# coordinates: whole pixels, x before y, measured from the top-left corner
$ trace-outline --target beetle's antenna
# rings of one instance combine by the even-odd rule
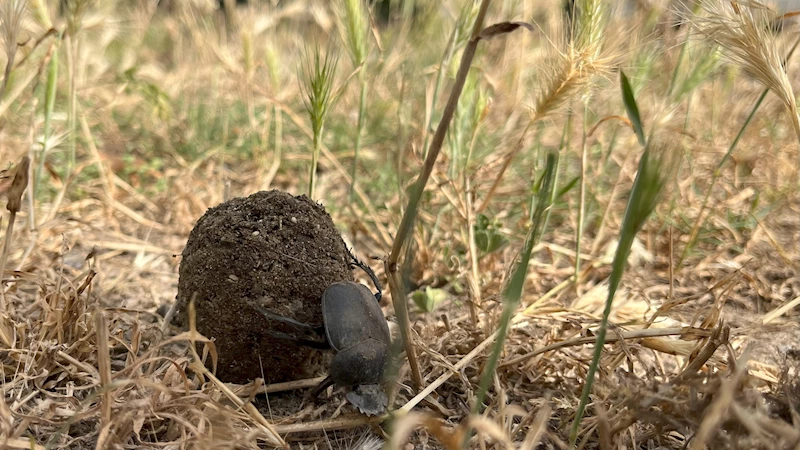
[[[345,247],[349,256],[352,261],[352,265],[356,266],[360,268],[365,271],[370,278],[374,284],[378,291],[375,295],[376,300],[380,301],[382,297],[382,287],[377,277],[374,272],[369,266],[358,259],[350,250]]]

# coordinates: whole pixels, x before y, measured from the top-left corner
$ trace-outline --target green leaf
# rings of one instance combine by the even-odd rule
[[[447,294],[444,290],[430,287],[426,287],[424,291],[416,291],[412,294],[412,298],[416,305],[424,312],[432,312],[438,304],[446,300]]]
[[[645,138],[644,129],[639,112],[630,83],[623,71],[620,71],[622,93],[623,97],[623,101],[629,118],[639,141],[642,146],[645,146]]]
[[[545,222],[544,218],[546,211],[550,208],[556,169],[557,154],[548,152],[545,168],[541,178],[540,188],[536,196],[535,206],[531,219],[532,224],[521,252],[513,270],[510,281],[503,294],[503,310],[499,325],[498,336],[493,346],[493,350],[484,367],[478,391],[477,391],[473,408],[473,414],[480,414],[484,407],[483,402],[488,390],[491,385],[512,317],[520,300],[527,275],[528,266],[533,249],[543,233]]]
[[[507,245],[509,241],[507,237],[498,230],[503,225],[496,221],[491,220],[483,214],[479,214],[475,226],[474,224],[475,242],[477,247],[483,254],[488,254],[496,251]]]
[[[559,199],[565,194],[571,190],[576,186],[578,181],[581,179],[578,175],[571,180],[563,187],[557,191],[556,197],[554,198]]]

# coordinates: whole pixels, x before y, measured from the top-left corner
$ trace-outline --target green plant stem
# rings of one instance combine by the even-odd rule
[[[318,163],[319,155],[321,151],[321,147],[320,142],[322,129],[320,129],[318,134],[315,131],[313,138],[313,143],[312,158],[309,179],[309,184],[308,197],[312,199],[314,198],[314,192],[316,184],[316,174]]]
[[[547,229],[552,212],[552,205],[554,205],[558,196],[558,179],[559,175],[561,158],[560,157],[556,159],[553,176],[553,186],[551,196],[549,200],[551,207],[547,209],[544,220],[543,229]],[[569,144],[569,133],[571,126],[571,120],[572,114],[568,112],[559,146],[559,155],[563,154],[565,148],[568,148]]]
[[[265,190],[270,186],[279,169],[282,158],[282,122],[282,110],[275,105],[273,105],[272,114],[275,125],[274,150],[272,163],[264,181]]]
[[[470,179],[470,172],[466,169],[470,168],[475,145],[482,122],[478,122],[473,131],[471,140],[465,163],[464,168],[461,172],[462,176],[462,189],[464,193],[464,197],[466,213],[466,221],[468,233],[468,246],[471,268],[471,278],[470,282],[472,289],[472,296],[469,307],[471,322],[473,326],[477,326],[478,322],[478,317],[477,306],[482,302],[482,294],[480,284],[480,277],[478,251],[475,239],[475,232],[474,228],[475,217],[472,187]]]
[[[768,93],[770,89],[765,89],[758,98],[745,121],[734,139],[731,143],[727,151],[714,170],[710,184],[705,193],[701,208],[696,220],[690,233],[689,240],[682,253],[676,268],[676,270],[680,270],[689,252],[694,246],[698,237],[701,224],[705,222],[703,218],[705,212],[713,189],[722,172],[722,167],[730,158],[733,152],[747,127],[749,125],[758,109]]]
[[[677,81],[678,76],[680,72],[679,70],[682,64],[690,38],[693,22],[689,21],[686,32],[686,38],[682,43],[677,62],[674,68],[667,91],[667,97],[672,94]],[[693,14],[697,14],[700,8],[701,2],[695,2],[693,10]]]
[[[589,254],[595,257],[603,238],[608,217],[619,185],[619,178],[613,187],[610,195],[608,196],[609,200],[604,209]],[[615,146],[617,135],[619,128],[615,127],[613,130],[608,147],[604,155],[600,171],[597,177],[600,180],[607,169],[608,162]],[[625,158],[621,166],[621,174],[630,156],[630,152]]]
[[[603,349],[614,297],[623,276],[628,256],[638,229],[635,224],[636,203],[641,202],[642,181],[645,176],[649,156],[646,148],[628,201],[618,245],[612,265],[612,270],[609,280],[608,295],[597,332],[592,361],[589,367],[581,397],[581,401],[577,410],[570,434],[570,448],[574,448],[581,419],[587,406]],[[643,219],[638,222],[643,224]]]
[[[426,159],[427,157],[431,135],[429,132],[433,122],[433,115],[436,103],[444,78],[444,70],[449,64],[455,50],[455,44],[457,40],[457,35],[459,27],[456,25],[451,35],[444,53],[440,62],[430,104],[430,115],[426,124],[425,133],[424,132],[425,137],[423,145],[423,159]]]
[[[359,109],[354,149],[354,154],[351,172],[351,184],[349,194],[349,199],[352,204],[354,197],[357,173],[357,169],[362,139],[362,135],[365,123],[367,96],[368,85],[367,85],[365,73],[366,73],[366,64],[363,64],[360,70],[358,78],[359,78],[360,88]]]
[[[58,40],[53,44],[52,55],[48,67],[44,107],[45,105],[44,118],[43,142],[36,171],[32,188],[34,198],[38,190],[46,159],[48,147],[52,129],[51,124],[57,90],[58,68],[58,54],[60,47],[57,43],[61,41],[61,34]]]
[[[443,143],[447,130],[455,112],[456,108],[480,40],[479,35],[491,0],[482,0],[478,14],[475,20],[471,38],[465,48],[451,93],[432,141],[430,150],[427,155],[420,175],[412,190],[408,205],[404,213],[389,256],[386,262],[387,273],[393,290],[400,285],[397,262],[405,242],[414,224],[422,194],[430,176]],[[406,299],[392,295],[393,304],[411,368],[412,380],[418,390],[422,385],[422,380],[412,339]]]
[[[548,153],[546,166],[539,181],[536,208],[531,211],[531,227],[507,288],[504,294],[503,310],[498,328],[498,336],[494,343],[492,352],[485,365],[473,407],[473,414],[480,415],[484,407],[483,403],[494,376],[504,345],[511,320],[514,315],[520,300],[527,275],[527,271],[533,248],[542,236],[545,212],[550,209],[553,189],[553,181],[557,157],[556,153]],[[466,447],[471,433],[466,433],[461,447]]]
[[[70,179],[76,160],[76,131],[77,101],[76,82],[75,78],[78,48],[77,36],[67,35],[66,41],[67,43],[69,89],[68,94],[68,106],[69,110],[68,117],[68,156],[67,171],[65,179]]]
[[[581,260],[581,246],[585,217],[587,158],[587,132],[588,110],[588,102],[584,103],[583,117],[581,157],[580,162],[580,177],[579,204],[576,235],[576,250],[574,270],[574,280],[576,289],[578,288],[580,280],[579,279]]]

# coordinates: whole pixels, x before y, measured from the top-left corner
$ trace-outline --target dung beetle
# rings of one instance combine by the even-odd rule
[[[379,385],[390,357],[390,334],[388,325],[379,304],[382,294],[380,283],[372,270],[367,265],[360,261],[348,250],[351,266],[357,266],[366,272],[379,291],[374,294],[365,285],[351,281],[341,281],[333,283],[326,288],[321,297],[323,327],[314,327],[276,314],[259,307],[255,308],[269,320],[275,320],[312,333],[318,337],[324,337],[324,341],[300,338],[276,331],[268,332],[274,337],[291,340],[304,345],[320,349],[332,349],[335,353],[331,363],[328,376],[309,393],[314,398],[331,384],[352,389],[346,397],[365,414],[376,415],[384,412],[387,400],[385,394]]]

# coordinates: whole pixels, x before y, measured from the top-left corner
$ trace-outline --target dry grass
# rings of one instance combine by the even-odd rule
[[[75,109],[68,102],[69,79],[60,79],[48,159],[37,198],[24,197],[11,236],[4,208],[0,235],[10,250],[3,279],[5,306],[0,313],[0,448],[258,448],[286,442],[292,448],[376,448],[355,440],[374,434],[395,449],[410,441],[417,448],[457,448],[472,429],[471,448],[566,448],[608,290],[611,259],[641,147],[626,124],[612,117],[625,115],[613,69],[618,62],[632,79],[642,113],[650,122],[660,111],[686,30],[648,24],[647,12],[608,22],[609,32],[619,35],[608,52],[569,53],[555,36],[563,31],[526,2],[493,2],[486,23],[537,18],[538,30],[483,41],[473,64],[479,69],[478,83],[491,98],[472,143],[475,158],[467,167],[470,190],[451,174],[447,149],[434,166],[413,234],[412,287],[440,289],[443,299],[431,313],[410,313],[424,390],[415,393],[407,365],[400,367],[392,421],[359,416],[337,395],[318,405],[298,401],[312,380],[277,386],[234,386],[220,382],[202,362],[214,359],[214,345],[195,331],[174,330],[154,311],[175,298],[180,251],[197,217],[224,199],[270,188],[305,193],[314,131],[308,125],[293,62],[305,38],[339,36],[333,12],[318,2],[297,1],[276,9],[262,7],[239,11],[241,33],[220,33],[202,3],[174,1],[171,13],[144,6],[114,8],[97,1],[81,14],[79,41],[74,43]],[[747,73],[730,66],[711,74],[670,110],[669,136],[683,136],[666,146],[685,160],[670,186],[672,192],[639,234],[614,306],[598,377],[578,435],[578,448],[640,448],[791,449],[800,446],[800,330],[796,306],[800,297],[799,203],[794,179],[797,144],[792,86],[797,84],[798,63],[791,60],[779,71],[781,43],[796,36],[756,34],[732,41],[750,22],[727,11],[706,10],[696,24],[698,32],[722,25],[729,39],[717,41]],[[438,65],[462,2],[448,1],[433,9],[428,2],[417,23],[383,27],[375,17],[366,80],[370,89],[357,184],[350,199],[353,130],[357,128],[361,89],[349,67],[338,72],[334,86],[345,86],[326,122],[316,189],[348,243],[363,255],[387,256],[407,200],[407,190],[422,166],[429,103],[438,115],[450,89],[446,76],[438,99],[431,99]],[[0,108],[0,193],[9,194],[17,162],[29,154],[34,168],[41,148],[43,91],[54,34],[46,37],[48,20],[63,28],[55,2],[31,2],[17,37],[17,56],[0,60],[13,68]],[[544,150],[562,147],[559,189],[579,174],[584,139],[586,143],[586,204],[580,285],[574,285],[578,190],[565,190],[552,208],[549,227],[534,251],[524,289],[481,417],[469,414],[502,309],[502,292],[529,225],[532,178],[540,174]],[[779,95],[765,101],[715,186],[708,186],[711,175],[764,84]],[[494,230],[509,244],[472,259],[470,229],[480,212],[496,223]],[[674,267],[709,188],[711,201],[695,247],[681,269]],[[587,102],[592,133],[564,126],[569,108],[580,111]],[[68,173],[70,114],[75,114],[76,166]],[[472,326],[470,282],[479,285],[478,326]]]

